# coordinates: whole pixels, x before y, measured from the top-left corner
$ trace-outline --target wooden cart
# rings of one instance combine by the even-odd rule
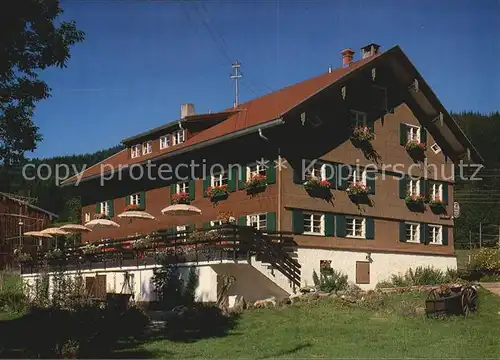
[[[431,290],[426,300],[426,312],[427,316],[438,315],[470,315],[470,313],[477,310],[477,292],[475,288],[471,286],[455,286],[453,287],[442,287]]]

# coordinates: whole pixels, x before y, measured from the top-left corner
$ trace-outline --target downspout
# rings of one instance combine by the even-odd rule
[[[281,200],[282,194],[281,187],[282,189],[281,182],[281,168],[279,165],[278,168],[279,175],[277,178],[278,193],[277,204],[278,207],[277,212],[277,231],[280,232],[281,230]],[[261,128],[259,128],[258,131],[259,137],[268,142],[270,140],[265,136],[264,136]],[[280,148],[278,148],[278,165],[282,163],[281,162]],[[272,163],[271,166],[273,165]]]

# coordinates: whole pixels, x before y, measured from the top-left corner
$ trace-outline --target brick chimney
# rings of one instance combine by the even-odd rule
[[[364,59],[375,55],[379,53],[380,45],[373,43],[371,43],[361,48],[362,55],[362,59]]]
[[[348,48],[341,51],[342,59],[342,64],[344,68],[350,66],[351,62],[352,63],[354,55],[354,51],[352,49]]]
[[[194,104],[190,103],[186,103],[181,105],[181,119],[184,119],[185,117],[195,115],[195,113]]]

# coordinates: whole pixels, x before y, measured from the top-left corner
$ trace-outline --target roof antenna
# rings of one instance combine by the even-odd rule
[[[243,74],[239,73],[239,69],[241,64],[237,61],[236,61],[232,64],[232,68],[233,68],[235,72],[234,76],[232,73],[230,77],[230,78],[235,80],[235,95],[234,108],[236,108],[239,104],[238,102],[239,94],[238,79],[242,77]]]
[[[332,66],[330,63],[328,66],[328,73],[331,73],[332,71]]]

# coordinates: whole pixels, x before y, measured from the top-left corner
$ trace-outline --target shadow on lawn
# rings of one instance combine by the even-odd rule
[[[143,333],[149,321],[146,315],[139,308],[130,308],[124,312],[120,312],[113,309],[102,309],[95,306],[81,306],[71,310],[52,308],[33,308],[23,316],[16,319],[0,322],[0,357],[5,358],[106,358],[111,356],[113,352],[120,348],[124,349],[133,347],[137,345],[136,339]],[[142,350],[133,354],[132,357],[152,357]]]
[[[218,307],[200,304],[196,304],[177,313],[173,312],[169,313],[165,318],[165,326],[149,336],[149,340],[159,340],[164,339],[179,342],[194,342],[205,338],[222,337],[227,336],[230,330],[234,328],[240,315],[236,314],[225,315]]]

